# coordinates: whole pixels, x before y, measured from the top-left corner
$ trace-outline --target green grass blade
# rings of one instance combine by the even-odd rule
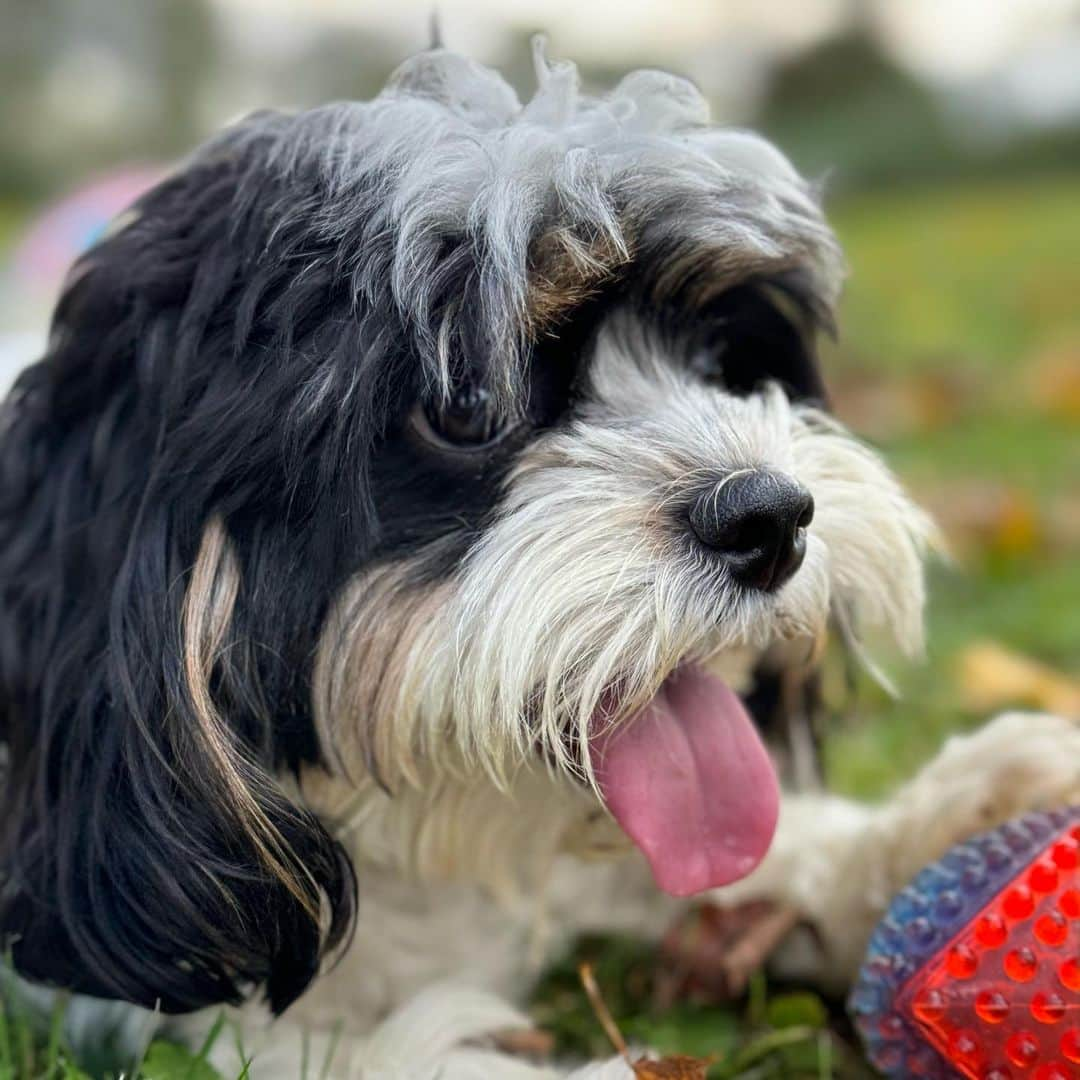
[[[828,1031],[820,1031],[818,1037],[818,1080],[833,1080],[832,1041]]]
[[[56,1072],[61,1069],[61,1045],[64,1020],[69,1002],[69,996],[64,993],[59,993],[54,1004],[51,1017],[45,1060],[45,1075],[51,1079]]]
[[[6,1004],[4,1000],[0,999],[0,1077],[12,1075],[14,1069],[12,1048],[10,1042],[10,1028]]]
[[[148,1053],[158,1027],[158,1022],[160,1018],[160,1002],[158,1001],[145,1026],[145,1034],[141,1041],[141,1046],[135,1058],[130,1075],[131,1080],[139,1080]]]
[[[225,1012],[221,1012],[213,1024],[196,1056],[192,1068],[193,1072],[196,1064],[207,1063],[210,1052],[220,1036],[226,1024]]]
[[[341,1019],[334,1024],[330,1042],[320,1075],[320,1080],[327,1080],[332,1062],[338,1048],[344,1029],[344,1023]]]

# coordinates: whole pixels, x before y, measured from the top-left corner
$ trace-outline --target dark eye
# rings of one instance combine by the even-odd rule
[[[793,399],[825,401],[825,393],[814,355],[813,341],[800,330],[800,311],[775,290],[768,295],[764,286],[741,286],[729,290],[714,302],[705,314],[708,330],[689,360],[690,371],[703,381],[737,395],[751,394],[767,382],[779,383]]]
[[[724,360],[728,347],[728,342],[724,338],[719,338],[698,349],[692,356],[689,365],[691,373],[705,382],[711,384],[724,384]]]
[[[414,423],[421,435],[437,445],[461,449],[479,449],[496,444],[512,428],[506,416],[498,409],[489,391],[474,384],[466,384],[458,387],[446,403],[419,405],[414,411]]]

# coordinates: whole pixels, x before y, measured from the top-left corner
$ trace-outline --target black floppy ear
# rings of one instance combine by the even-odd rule
[[[240,615],[253,588],[249,568],[259,529],[249,524],[243,542],[234,542],[228,455],[207,435],[221,428],[216,379],[229,379],[226,348],[216,328],[220,310],[232,318],[237,261],[222,244],[233,182],[229,165],[216,164],[173,177],[146,199],[134,222],[90,253],[76,269],[58,309],[48,356],[21,376],[0,414],[0,937],[23,975],[83,992],[177,1012],[230,1001],[263,986],[277,1011],[288,1005],[312,979],[325,952],[339,944],[352,919],[354,884],[348,858],[315,817],[290,799],[277,779],[276,709],[284,709],[293,727],[303,724],[303,703],[275,701],[264,683],[258,629]],[[255,484],[262,464],[252,451],[242,483]],[[204,432],[188,419],[203,416]]]

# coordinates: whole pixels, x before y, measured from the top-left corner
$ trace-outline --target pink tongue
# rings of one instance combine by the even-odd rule
[[[590,739],[590,757],[605,802],[619,824],[647,858],[658,886],[669,894],[683,897],[745,877],[762,859],[773,837],[779,810],[779,788],[774,768],[740,699],[724,682],[694,667],[683,667],[667,680],[654,700],[640,713]]]

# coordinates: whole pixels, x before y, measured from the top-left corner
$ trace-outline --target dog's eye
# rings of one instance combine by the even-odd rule
[[[708,384],[722,384],[724,380],[724,359],[728,344],[723,338],[712,342],[696,351],[691,358],[689,367],[692,374]]]
[[[712,302],[702,316],[701,332],[689,357],[689,372],[707,384],[739,396],[755,393],[766,383],[778,383],[793,399],[824,401],[826,396],[813,350],[813,323],[806,321],[810,318],[785,292],[762,285],[749,285],[732,288]]]
[[[424,437],[438,445],[462,449],[481,449],[495,444],[509,431],[511,426],[486,389],[472,384],[465,384],[457,389],[446,403],[420,405],[414,412],[414,423]]]

